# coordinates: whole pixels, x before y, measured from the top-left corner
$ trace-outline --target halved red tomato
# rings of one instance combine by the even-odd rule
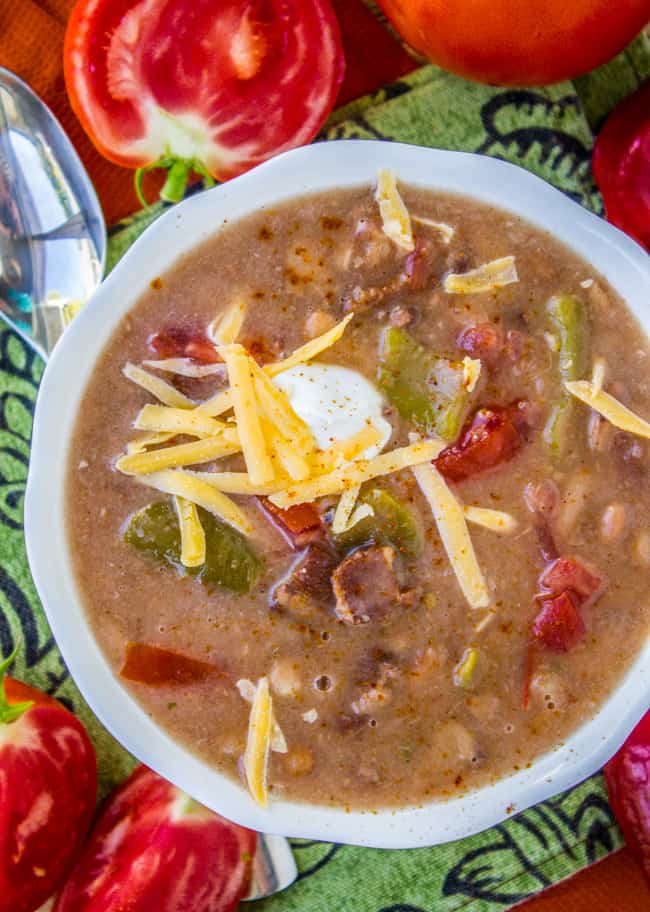
[[[0,665],[0,912],[34,912],[61,884],[68,872],[88,830],[95,805],[97,782],[95,752],[82,723],[59,703],[41,692],[9,677],[1,679],[5,669],[13,660],[13,655]]]
[[[311,141],[333,107],[345,68],[338,25],[329,0],[93,0],[78,0],[67,27],[64,51],[65,80],[73,109],[96,147],[110,160],[134,168],[157,164],[170,169],[163,197],[173,201],[181,197],[190,169],[223,180],[240,174],[271,156]]]
[[[257,837],[255,833],[228,821],[199,804],[145,766],[138,766],[128,780],[110,795],[77,864],[56,903],[54,912],[175,912],[234,912],[249,887]]]

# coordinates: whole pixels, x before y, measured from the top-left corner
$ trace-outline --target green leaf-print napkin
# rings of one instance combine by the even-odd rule
[[[601,776],[595,776],[573,789],[475,837],[430,849],[382,851],[295,840],[294,845],[301,876],[296,884],[284,893],[254,905],[256,912],[453,912],[492,912],[508,908],[618,848],[622,841],[605,798]],[[364,98],[334,113],[320,139],[378,138],[494,155],[528,168],[589,208],[602,211],[589,164],[593,133],[611,107],[650,74],[650,42],[642,35],[624,53],[601,69],[577,81],[539,89],[501,89],[471,84],[429,65],[370,97]],[[56,696],[79,713],[89,729],[98,753],[103,794],[123,778],[133,762],[93,717],[70,678],[49,631],[27,566],[22,525],[22,502],[28,466],[32,413],[43,364],[5,325],[0,326],[0,645],[5,656],[20,639],[23,645],[13,673]],[[163,209],[159,204],[114,227],[109,236],[109,268]]]

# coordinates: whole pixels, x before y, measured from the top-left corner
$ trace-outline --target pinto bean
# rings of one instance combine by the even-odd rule
[[[594,452],[599,453],[606,452],[612,439],[612,425],[601,415],[592,409],[589,416],[587,426],[587,440],[589,448]]]
[[[646,567],[650,567],[650,531],[644,529],[638,536],[634,548],[634,554],[638,563]]]
[[[585,506],[593,486],[593,479],[588,471],[580,470],[570,477],[562,494],[557,519],[557,528],[562,536],[568,537],[575,527]]]
[[[307,747],[301,746],[297,746],[290,749],[284,758],[286,764],[292,774],[298,776],[310,773],[313,769],[315,761],[313,752]]]
[[[600,526],[600,534],[603,541],[611,544],[620,541],[624,534],[627,522],[627,511],[625,505],[619,502],[613,502],[606,507],[601,517]]]
[[[309,339],[315,338],[325,333],[335,325],[336,321],[333,315],[323,310],[315,310],[308,315],[305,321],[305,336]]]
[[[467,727],[455,720],[450,720],[441,724],[437,729],[434,736],[434,751],[436,758],[453,763],[460,761],[465,764],[476,763],[482,760],[484,756],[474,735]]]
[[[269,676],[271,688],[276,695],[283,697],[295,697],[300,694],[302,687],[302,681],[299,674],[297,664],[287,657],[275,659],[272,664]]]
[[[558,673],[545,669],[541,669],[532,677],[530,685],[530,695],[537,705],[544,707],[550,710],[560,710],[564,708],[569,700],[565,683]]]

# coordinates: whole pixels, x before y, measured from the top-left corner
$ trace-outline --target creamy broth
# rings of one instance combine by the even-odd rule
[[[413,804],[471,789],[520,769],[559,743],[601,706],[647,637],[650,600],[649,444],[644,438],[621,431],[573,399],[563,429],[562,454],[554,453],[544,432],[553,406],[562,399],[560,332],[548,309],[551,296],[572,295],[580,300],[584,324],[581,345],[587,380],[597,359],[605,361],[605,389],[638,414],[650,419],[649,343],[623,302],[593,268],[547,234],[512,215],[469,199],[406,187],[400,190],[410,214],[454,227],[453,236],[413,218],[417,249],[411,256],[383,234],[371,187],[307,196],[223,226],[195,252],[171,264],[121,323],[100,358],[85,392],[70,453],[67,487],[68,528],[79,587],[92,630],[118,677],[130,642],[152,644],[219,667],[223,674],[187,683],[127,683],[134,697],[159,725],[206,762],[236,778],[246,741],[250,707],[234,683],[269,676],[275,715],[287,742],[287,753],[270,753],[269,794],[313,803],[366,808]],[[356,370],[379,390],[379,361],[387,330],[407,333],[428,352],[457,361],[468,355],[482,362],[477,387],[466,396],[455,439],[480,407],[507,409],[521,402],[521,442],[511,458],[449,486],[465,504],[507,512],[517,523],[508,535],[469,522],[467,526],[489,594],[489,606],[472,609],[461,590],[430,509],[410,469],[366,481],[360,495],[378,510],[387,491],[408,513],[416,543],[373,537],[333,544],[330,527],[338,495],[316,501],[323,525],[319,545],[325,553],[325,590],[287,598],[276,589],[308,546],[293,548],[253,497],[233,497],[253,525],[249,540],[263,567],[249,593],[203,586],[199,580],[138,550],[123,538],[130,516],[149,503],[171,499],[115,470],[115,459],[138,434],[131,425],[140,408],[156,399],[122,375],[124,364],[162,357],[151,349],[150,337],[172,326],[180,339],[205,328],[238,295],[248,307],[239,339],[259,360],[278,360],[353,312],[342,338],[315,360]],[[583,625],[563,652],[535,634],[541,574],[558,557],[577,557],[599,581],[592,594],[570,595],[571,609]],[[345,614],[329,581],[357,548],[371,588],[376,587],[369,613]],[[447,293],[443,278],[513,255],[519,280],[485,293]],[[383,416],[393,429],[384,451],[407,445],[415,424],[384,384]],[[226,384],[222,372],[199,379],[157,373],[195,401],[205,400]],[[202,471],[244,471],[240,454],[196,467]]]

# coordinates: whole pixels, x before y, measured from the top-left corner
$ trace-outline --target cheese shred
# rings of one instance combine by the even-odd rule
[[[258,680],[250,712],[246,747],[243,756],[243,766],[249,790],[253,798],[260,806],[264,807],[268,806],[268,765],[271,741],[273,718],[272,700],[267,677],[263,677]]]
[[[239,452],[241,448],[236,429],[232,428],[222,434],[214,437],[144,452],[124,455],[117,459],[115,466],[122,474],[133,475],[144,475],[166,469],[209,462]]]
[[[625,406],[612,396],[588,381],[566,381],[565,388],[575,397],[599,413],[617,428],[650,440],[650,423]]]
[[[208,328],[208,336],[216,345],[226,345],[236,342],[244,322],[246,315],[246,305],[243,298],[236,298],[230,306],[212,322]]]
[[[348,324],[353,319],[354,314],[350,313],[336,325],[320,336],[316,337],[297,349],[289,356],[282,361],[265,365],[264,370],[271,378],[290,368],[309,361],[336,343],[342,336]]]
[[[196,505],[182,497],[174,496],[174,502],[179,521],[181,540],[181,563],[186,567],[195,567],[203,565],[206,559],[206,542],[205,533],[200,521]]]
[[[201,507],[232,526],[247,536],[252,532],[252,525],[246,516],[232,500],[223,493],[191,473],[178,470],[166,470],[142,476],[138,479],[143,485],[176,497],[181,497]]]
[[[444,479],[432,464],[422,464],[413,467],[412,471],[423,494],[431,507],[441,539],[465,597],[473,609],[487,607],[489,603],[489,595],[483,575],[479,566],[467,527],[462,506],[448,487]]]
[[[467,521],[500,534],[510,534],[516,530],[518,526],[516,519],[511,515],[505,512],[488,508],[484,508],[468,505],[463,505],[463,512]]]
[[[135,420],[134,425],[136,429],[201,437],[206,437],[215,435],[226,430],[234,429],[225,424],[203,414],[196,409],[187,409],[173,408],[161,405],[147,404],[141,410]]]
[[[123,367],[123,375],[132,382],[144,389],[165,405],[176,408],[194,408],[194,402],[160,377],[154,376],[141,368],[129,362]]]
[[[251,481],[255,484],[264,484],[273,480],[275,473],[261,426],[258,406],[253,385],[251,361],[243,347],[236,344],[220,347],[220,352],[227,366],[234,411],[245,461]]]
[[[328,474],[309,479],[270,496],[270,500],[274,505],[284,509],[295,504],[311,502],[321,497],[339,493],[373,478],[395,472],[436,458],[445,446],[442,441],[424,440],[377,456],[371,460],[360,460],[350,464],[346,464]]]
[[[414,250],[415,245],[410,216],[406,206],[398,191],[395,174],[391,171],[382,168],[378,174],[375,198],[378,204],[384,233],[398,246],[409,252]]]
[[[477,268],[463,273],[449,273],[444,280],[443,287],[446,292],[456,294],[462,294],[490,292],[500,287],[519,281],[514,256],[508,256],[483,264]]]

